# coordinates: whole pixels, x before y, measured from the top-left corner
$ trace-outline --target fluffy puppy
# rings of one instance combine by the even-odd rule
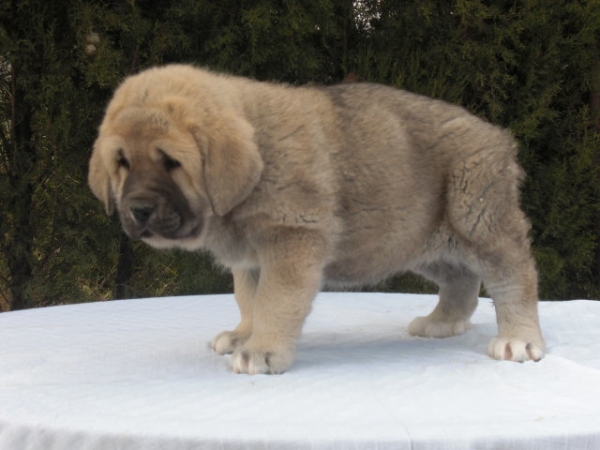
[[[117,210],[126,234],[158,248],[178,247],[192,251],[205,249],[232,271],[241,320],[236,329],[218,334],[211,343],[217,354],[232,354],[231,365],[236,373],[281,373],[292,365],[297,340],[314,298],[323,286],[352,286],[375,283],[403,270],[421,274],[439,285],[439,304],[429,316],[414,319],[409,328],[411,334],[430,337],[446,337],[465,332],[477,303],[482,280],[494,300],[499,331],[487,349],[492,358],[520,361],[541,359],[545,351],[537,315],[537,275],[528,240],[529,224],[519,205],[519,182],[523,174],[516,161],[516,144],[508,133],[450,104],[376,84],[347,84],[329,87],[294,87],[217,74],[191,66],[176,65],[148,70],[126,79],[116,91],[106,111],[90,162],[89,185],[108,211]]]

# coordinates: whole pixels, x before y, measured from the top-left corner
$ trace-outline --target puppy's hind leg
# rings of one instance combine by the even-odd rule
[[[259,270],[253,270],[239,269],[233,271],[235,298],[240,311],[241,319],[235,330],[222,332],[215,337],[210,344],[212,349],[218,354],[224,355],[232,353],[249,339],[252,333],[253,316],[252,305],[259,278]]]
[[[528,234],[531,225],[520,208],[518,182],[522,177],[522,172],[515,160],[516,146],[507,134],[494,136],[491,132],[486,139],[495,144],[494,151],[484,148],[466,160],[454,172],[448,194],[449,201],[448,216],[451,226],[476,258],[472,261],[481,275],[484,286],[493,299],[496,311],[499,335],[491,341],[487,351],[492,358],[515,361],[538,360],[544,356],[545,346],[539,324],[537,305],[537,273],[533,259]]]
[[[478,296],[481,283],[480,278],[465,266],[456,266],[446,263],[438,263],[419,269],[418,273],[437,283],[439,287],[439,302],[433,311],[427,316],[415,318],[408,327],[408,333],[415,336],[442,338],[462,334],[470,327],[470,318],[478,304]]]
[[[529,360],[538,361],[543,358],[545,351],[545,344],[540,330],[537,306],[537,273],[532,257],[524,252],[522,247],[514,247],[512,251],[504,249],[502,258],[504,262],[500,265],[489,266],[485,271],[483,276],[486,289],[493,298],[496,311],[498,327],[498,335],[490,343],[488,347],[488,353],[493,358],[501,360],[510,360],[520,362]]]

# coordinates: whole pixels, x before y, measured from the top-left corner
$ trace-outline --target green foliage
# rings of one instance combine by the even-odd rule
[[[233,292],[233,284],[231,275],[214,264],[210,256],[204,253],[193,253],[176,250],[166,251],[157,251],[140,242],[133,244],[135,256],[133,266],[134,276],[129,280],[126,290],[126,298],[133,298],[176,295],[211,294]],[[113,292],[108,291],[107,298]]]
[[[533,223],[534,252],[540,269],[541,295],[545,298],[599,297],[600,293],[599,200],[600,60],[599,56],[600,4],[597,0],[484,0],[416,0],[390,1],[310,0],[185,0],[161,1],[21,0],[0,2],[0,228],[0,309],[54,304],[113,298],[116,280],[125,280],[125,295],[132,297],[231,291],[231,277],[214,266],[207,255],[156,251],[144,245],[123,240],[117,219],[106,217],[86,186],[87,161],[103,109],[114,88],[127,75],[153,65],[174,62],[189,62],[261,79],[278,80],[298,84],[309,82],[332,83],[346,78],[385,83],[460,104],[488,120],[510,128],[521,143],[520,157],[528,176],[523,188],[523,204]],[[432,286],[412,276],[402,276],[376,288],[387,290],[431,291]]]
[[[334,17],[334,2],[327,0],[305,2],[293,1],[242,1],[225,0],[221,1],[185,2],[173,2],[167,14],[178,25],[180,33],[193,39],[189,46],[183,46],[190,51],[186,54],[170,55],[170,60],[191,61],[213,68],[261,79],[273,79],[295,83],[302,83],[320,78],[328,79],[332,66],[320,42],[331,37],[334,32],[330,24]]]
[[[82,254],[73,249],[73,244],[79,239],[74,230],[81,227],[80,220],[89,195],[82,190],[84,167],[88,157],[80,148],[89,148],[92,138],[88,130],[92,128],[91,122],[100,110],[81,89],[73,69],[78,56],[73,50],[73,37],[68,31],[64,10],[69,2],[43,2],[32,0],[12,3],[9,16],[3,15],[0,39],[0,62],[3,66],[1,107],[3,128],[0,152],[0,192],[3,202],[0,212],[0,249],[4,299],[12,301],[12,307],[24,307],[39,303],[33,300],[36,291],[43,291],[41,304],[50,304],[66,298],[79,298],[83,292],[70,278],[60,280],[59,273],[69,275],[77,260],[69,260],[73,253],[81,260]]]

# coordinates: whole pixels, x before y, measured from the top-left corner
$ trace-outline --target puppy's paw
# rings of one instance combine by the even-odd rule
[[[291,365],[294,359],[294,349],[261,349],[255,348],[251,345],[244,345],[234,351],[230,361],[232,369],[235,373],[258,374],[279,374],[285,372]]]
[[[219,334],[211,341],[210,346],[217,354],[222,355],[229,354],[233,353],[236,349],[243,345],[250,337],[250,333],[244,333],[237,331],[226,331]]]
[[[536,362],[542,359],[545,353],[543,344],[538,344],[531,342],[527,342],[523,340],[515,338],[509,339],[511,338],[495,337],[490,343],[488,347],[488,354],[493,358],[499,360],[508,360],[518,362],[522,362],[530,360],[536,361]]]
[[[408,327],[409,334],[416,336],[425,337],[442,338],[449,337],[461,334],[468,330],[471,326],[470,320],[466,319],[455,321],[445,320],[447,321],[437,320],[433,319],[430,315],[423,317],[418,317],[413,320]]]

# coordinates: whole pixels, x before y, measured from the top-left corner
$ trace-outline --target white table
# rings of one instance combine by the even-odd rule
[[[326,293],[318,297],[299,344],[296,362],[288,373],[278,376],[235,375],[229,371],[227,357],[215,356],[206,344],[215,334],[236,324],[238,316],[232,295],[145,299],[65,306],[0,314],[0,450],[177,449],[227,450],[234,449],[379,449],[528,449],[600,449],[600,301],[541,302],[542,326],[550,352],[542,362],[522,364],[489,360],[484,350],[496,331],[494,310],[489,299],[482,299],[473,320],[475,326],[462,336],[441,340],[410,337],[405,330],[412,317],[429,313],[437,299],[433,296],[392,294]]]

